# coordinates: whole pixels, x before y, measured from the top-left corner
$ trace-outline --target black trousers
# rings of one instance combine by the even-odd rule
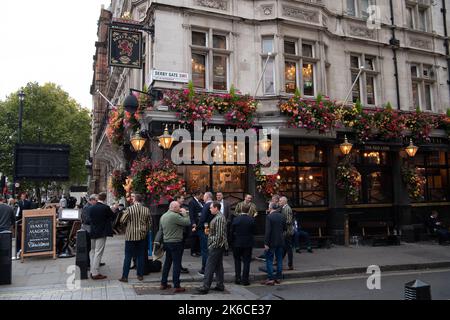
[[[192,232],[192,230],[190,234],[191,244],[191,254],[198,253],[200,253],[200,238],[198,232],[199,231]]]
[[[234,247],[233,249],[233,253],[235,265],[235,274],[236,280],[241,280],[244,282],[249,282],[250,265],[252,258],[252,247]],[[243,267],[242,276],[241,273],[241,265],[243,262]]]

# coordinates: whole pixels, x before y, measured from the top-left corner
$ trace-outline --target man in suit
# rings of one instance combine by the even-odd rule
[[[266,268],[268,275],[268,279],[263,283],[266,285],[272,286],[276,283],[280,283],[282,276],[282,258],[285,242],[283,233],[286,229],[286,218],[281,212],[281,207],[277,204],[274,203],[270,205],[270,212],[266,218],[266,222],[264,243],[266,258]],[[274,255],[277,260],[277,274],[275,279],[273,272],[273,267]]]
[[[102,193],[98,195],[98,200],[96,204],[88,209],[88,213],[91,224],[91,230],[90,234],[91,240],[91,247],[90,258],[91,266],[90,268],[92,280],[102,280],[108,278],[105,276],[100,274],[99,270],[101,261],[104,251],[107,238],[113,236],[112,222],[114,217],[114,214],[109,206],[105,204],[107,197],[106,193]]]
[[[139,194],[134,194],[132,197],[133,205],[124,211],[120,221],[126,227],[125,234],[125,254],[122,277],[119,281],[124,282],[128,282],[128,277],[132,258],[136,257],[137,273],[137,277],[139,281],[143,281],[144,277],[145,255],[146,241],[148,233],[152,228],[152,219],[150,209],[149,209],[142,205],[143,196]]]
[[[221,213],[225,218],[227,222],[227,232],[228,240],[230,240],[230,233],[229,235],[230,227],[229,219],[230,215],[230,206],[228,202],[224,198],[224,196],[222,192],[217,192],[216,195],[216,201],[221,204]],[[229,251],[227,249],[224,254],[224,256],[228,256],[229,255]]]
[[[248,213],[250,209],[250,206],[244,206],[242,209],[242,214],[234,219],[230,229],[231,238],[230,242],[233,247],[233,253],[235,264],[235,283],[239,285],[240,284],[246,286],[250,285],[249,279],[250,265],[252,258],[252,250],[254,243],[254,236],[256,228],[255,218],[249,216]],[[243,272],[241,277],[241,260],[243,263]]]
[[[18,203],[18,208],[16,212],[16,219],[18,227],[17,226],[16,243],[16,250],[18,254],[21,251],[22,233],[22,221],[23,211],[27,210],[31,210],[32,206],[31,201],[28,200],[28,194],[24,192],[23,191],[20,195],[20,199]]]
[[[450,234],[449,232],[438,218],[439,214],[438,212],[434,210],[431,215],[428,219],[427,221],[427,225],[430,230],[430,232],[436,234],[438,238],[439,244],[442,245],[449,241],[450,239]]]
[[[191,225],[191,256],[196,257],[201,257],[200,250],[200,245],[199,230],[197,229],[202,211],[203,205],[200,200],[202,197],[202,192],[198,191],[193,192],[193,197],[189,204],[189,213]]]
[[[14,211],[11,207],[5,204],[5,200],[3,196],[3,195],[0,194],[0,232],[9,231],[13,231],[15,222]]]
[[[294,270],[293,263],[293,248],[294,226],[294,219],[293,212],[291,208],[288,204],[288,199],[285,197],[281,197],[279,202],[282,209],[281,211],[284,216],[286,220],[286,229],[284,233],[285,244],[284,247],[283,260],[287,253],[288,257],[288,270]]]
[[[91,223],[89,215],[89,208],[93,206],[97,203],[98,197],[96,194],[92,194],[89,198],[89,200],[87,204],[83,207],[81,217],[81,223],[82,221],[81,229],[85,231],[86,231],[87,250],[89,255],[88,256],[88,262],[90,266],[90,259],[89,257],[91,249],[91,240],[90,236],[91,228]],[[99,265],[102,266],[102,264]]]
[[[252,202],[254,196],[247,194],[244,201],[237,204],[237,207],[236,205],[234,216],[239,216],[242,212],[242,207],[245,205],[250,205],[250,209],[249,214],[250,216],[256,218],[256,217],[258,214],[256,205]]]
[[[201,254],[202,258],[202,267],[198,274],[204,276],[205,272],[206,264],[208,257],[208,236],[205,232],[205,229],[210,228],[209,227],[210,223],[214,217],[211,213],[210,208],[213,202],[213,196],[211,192],[206,192],[203,197],[204,203],[205,203],[202,209],[201,215],[197,229],[199,231],[200,241]],[[207,224],[207,228],[206,227]]]

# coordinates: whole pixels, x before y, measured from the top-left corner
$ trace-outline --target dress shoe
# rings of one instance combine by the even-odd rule
[[[106,265],[105,263],[100,263],[100,265],[98,266],[102,267]]]
[[[225,290],[225,288],[223,287],[219,287],[217,286],[211,290],[219,292],[224,292]]]
[[[277,285],[281,284],[281,281],[277,279],[278,280],[274,280],[275,284],[279,284]]]
[[[241,285],[246,286],[250,286],[250,282],[246,281],[245,281],[241,283],[243,284]]]
[[[273,280],[266,280],[263,284],[267,286],[273,286],[275,285],[275,281]]]
[[[313,253],[313,252],[312,248],[308,248],[307,250],[309,253]]]
[[[143,281],[144,279],[144,277],[143,276],[139,276],[136,278],[140,281]]]
[[[295,269],[294,268],[293,266],[289,266],[288,269],[289,270],[291,271]]]
[[[299,248],[298,250],[297,248],[296,253],[301,254],[301,250]]]
[[[186,274],[190,273],[189,272],[188,268],[181,267],[181,273]]]
[[[201,288],[197,288],[196,292],[198,293],[196,294],[204,295],[208,294],[209,290],[203,287],[199,287]]]
[[[122,278],[118,280],[119,282],[128,283],[128,279],[126,278]]]
[[[198,275],[205,277],[203,276],[205,276],[204,271],[200,270],[199,272],[198,270]]]
[[[102,280],[107,279],[107,276],[106,276],[99,274],[100,275],[92,276],[93,281],[94,280]]]
[[[241,280],[240,279],[236,279],[235,282],[236,285],[241,285]]]
[[[173,288],[171,286],[171,285],[168,284],[166,285],[161,284],[160,286],[160,290],[165,290]]]
[[[183,288],[179,287],[181,288],[175,288],[174,291],[175,294],[179,293],[183,293],[187,291],[185,290],[187,289]]]

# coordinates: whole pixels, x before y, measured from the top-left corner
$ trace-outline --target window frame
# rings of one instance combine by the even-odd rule
[[[286,62],[292,62],[296,64],[296,90],[298,89],[300,91],[301,95],[309,98],[313,98],[317,96],[319,91],[318,87],[317,72],[320,59],[316,57],[317,53],[317,41],[313,40],[301,39],[294,39],[290,37],[284,37],[283,42],[283,53],[284,57],[283,70],[283,92],[288,95],[293,95],[294,93],[286,92]],[[304,89],[303,64],[313,64],[313,95],[305,95]],[[296,54],[285,53],[285,41],[295,42]],[[306,56],[303,53],[303,45],[310,45],[312,49],[312,57]]]
[[[359,65],[360,67],[362,62],[364,62],[364,68],[359,79],[359,86],[360,90],[359,94],[361,103],[365,106],[370,107],[376,107],[378,100],[378,84],[380,72],[379,63],[379,57],[375,55],[362,53],[351,52],[349,55],[350,59],[350,71],[351,85],[354,81],[353,76],[355,73],[356,75],[360,72],[360,68],[354,68],[351,63],[353,57],[358,57]],[[367,81],[368,75],[373,77],[373,89],[374,103],[369,105],[368,100]],[[373,58],[373,71],[366,68],[366,58]],[[352,101],[354,100],[353,91],[352,93]]]
[[[346,9],[345,11],[347,16],[353,17],[366,20],[369,18],[370,14],[366,12],[364,13],[363,14],[362,7],[363,7],[362,2],[364,0],[347,0],[346,3]],[[376,0],[367,0],[368,4],[368,8],[373,5],[376,5]],[[352,2],[352,6],[354,11],[353,15],[349,10],[349,2]]]
[[[276,65],[276,58],[277,54],[276,52],[275,35],[261,35],[261,54],[260,54],[262,61],[261,70],[263,73],[262,87],[262,91],[264,96],[277,96],[277,88]],[[268,53],[271,52],[272,54],[269,60],[271,60],[272,64],[272,70],[273,88],[273,92],[266,92],[266,72],[268,72],[269,62],[265,71],[264,72],[264,67],[269,56]],[[264,43],[265,40],[272,40],[272,51],[265,52]]]
[[[190,65],[191,79],[193,82],[193,76],[192,55],[197,54],[206,55],[205,68],[205,88],[195,87],[196,90],[202,91],[224,93],[229,91],[231,87],[232,71],[232,57],[233,51],[231,38],[232,34],[231,32],[210,28],[209,29],[198,27],[193,27],[190,31],[191,36],[190,45],[191,56]],[[218,90],[214,89],[214,56],[226,56],[226,90]],[[194,32],[204,33],[206,36],[206,46],[193,45],[192,36]],[[225,36],[226,45],[226,49],[214,48],[214,36]]]
[[[405,17],[406,21],[405,25],[408,29],[423,32],[431,32],[431,24],[430,26],[431,18],[431,7],[428,5],[420,3],[408,2],[410,1],[406,0],[405,3],[405,8],[408,13],[410,9],[411,11],[411,17],[412,27],[408,18],[408,14]],[[425,21],[422,22],[422,11]]]
[[[432,112],[436,109],[435,104],[435,98],[436,76],[436,67],[432,65],[424,63],[411,62],[409,63],[410,77],[411,81],[410,84],[411,96],[410,106],[410,110],[415,110],[418,108],[424,112]],[[414,101],[413,96],[413,88],[416,83],[418,86],[418,91],[419,105],[417,106],[411,105]],[[428,85],[431,91],[430,94],[430,99],[431,105],[429,109],[427,107],[427,93],[426,89]],[[413,75],[412,70],[415,66],[417,71],[416,75]],[[424,72],[425,70],[429,70],[429,75],[425,77]]]

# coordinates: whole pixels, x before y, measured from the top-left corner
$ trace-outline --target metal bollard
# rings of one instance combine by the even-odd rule
[[[431,300],[431,286],[419,280],[416,280],[405,284],[405,300]]]
[[[10,285],[12,282],[12,233],[8,231],[0,232],[0,285]]]
[[[89,253],[87,249],[87,232],[84,230],[80,230],[77,232],[76,245],[76,266],[78,266],[80,270],[80,280],[84,280],[88,279],[89,255]]]

